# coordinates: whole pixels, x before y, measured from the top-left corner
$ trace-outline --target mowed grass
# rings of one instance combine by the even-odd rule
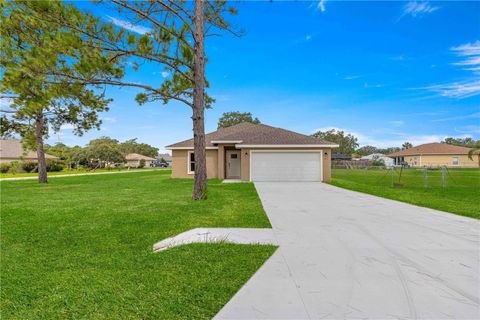
[[[442,188],[442,170],[428,170],[427,187],[424,186],[424,174],[423,169],[408,168],[403,170],[401,180],[402,187],[393,187],[393,182],[399,182],[400,169],[396,168],[394,172],[386,170],[344,169],[332,169],[332,184],[336,186],[413,204],[480,219],[480,169],[448,169],[446,176],[446,188]]]
[[[55,172],[49,172],[48,175],[49,177],[61,175],[90,174],[103,173],[126,172],[131,171],[164,170],[168,170],[170,169],[156,168],[131,168],[130,170],[128,168],[109,168],[109,169],[81,170],[67,170]],[[9,178],[15,178],[34,177],[38,177],[38,173],[33,173],[19,172],[17,173],[0,173],[0,179]]]
[[[34,181],[10,181],[1,183],[1,319],[205,319],[213,317],[275,250],[273,246],[221,244],[202,244],[188,245],[157,253],[152,253],[152,246],[155,242],[195,227],[271,227],[252,183],[222,184],[218,181],[208,181],[209,200],[196,202],[191,201],[192,181],[170,179],[170,171],[153,171],[137,173],[74,177],[52,179],[47,186],[39,185]]]

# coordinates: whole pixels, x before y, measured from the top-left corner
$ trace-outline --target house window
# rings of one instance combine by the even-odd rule
[[[459,157],[452,157],[452,165],[459,165]]]
[[[239,155],[232,153],[231,155],[231,159],[237,159],[237,156]]]
[[[193,151],[189,151],[188,154],[188,174],[193,174],[195,171],[195,159]]]

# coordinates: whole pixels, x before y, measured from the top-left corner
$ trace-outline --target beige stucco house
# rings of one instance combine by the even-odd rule
[[[125,156],[126,164],[127,168],[128,167],[138,168],[140,166],[140,162],[142,159],[145,160],[145,166],[143,167],[151,167],[152,162],[156,161],[156,159],[154,158],[139,154],[135,153],[130,153]]]
[[[13,161],[31,161],[35,162],[38,161],[37,153],[33,151],[28,150],[24,150],[24,149],[20,140],[0,140],[0,163],[9,163]],[[45,154],[46,159],[58,160],[58,158],[49,154]]]
[[[206,150],[207,178],[232,179],[237,179],[245,181],[329,181],[331,177],[331,167],[330,163],[331,149],[339,146],[333,143],[283,129],[261,124],[242,123],[237,125],[221,129],[206,135]],[[167,146],[166,148],[172,151],[172,178],[193,178],[195,167],[195,156],[193,152],[193,138]]]
[[[468,154],[471,149],[466,147],[451,145],[443,143],[427,143],[429,144],[424,144],[390,154],[388,156],[394,159],[394,165],[400,165],[405,163],[413,167],[443,167],[441,166],[453,167],[478,168],[480,165],[480,160],[478,155],[474,155],[473,160],[468,159]]]

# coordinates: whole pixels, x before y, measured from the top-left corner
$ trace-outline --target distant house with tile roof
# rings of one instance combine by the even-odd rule
[[[471,149],[466,147],[458,146],[442,143],[427,143],[386,155],[393,159],[395,165],[407,164],[413,167],[439,167],[443,166],[452,167],[480,167],[480,160],[478,155],[474,156],[473,160],[468,158],[468,154]]]
[[[0,163],[9,163],[13,161],[34,161],[34,162],[38,161],[37,154],[36,152],[24,149],[20,140],[0,140]],[[45,154],[46,159],[58,160],[58,158],[49,154]]]
[[[153,162],[157,160],[154,158],[139,154],[135,153],[130,153],[125,156],[126,164],[129,167],[137,168],[140,167],[141,160],[145,160],[145,167],[151,167]]]

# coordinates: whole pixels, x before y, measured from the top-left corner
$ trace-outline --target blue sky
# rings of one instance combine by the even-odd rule
[[[338,1],[298,2],[276,1],[272,2],[246,1],[236,4],[239,13],[232,21],[247,32],[241,37],[227,35],[208,39],[206,49],[208,58],[207,75],[211,85],[209,92],[217,100],[212,109],[206,112],[206,132],[214,131],[219,117],[224,111],[250,111],[264,123],[308,134],[320,129],[339,128],[356,135],[361,145],[398,146],[407,140],[415,144],[438,141],[447,136],[480,138],[480,2],[342,2]],[[123,140],[134,138],[158,147],[163,150],[164,146],[191,137],[191,112],[188,107],[174,102],[165,106],[159,102],[137,107],[134,98],[137,90],[129,88],[107,88],[107,94],[114,99],[109,112],[103,115],[102,130],[89,132],[82,137],[75,137],[67,126],[49,139],[50,143],[61,141],[68,144],[84,144],[91,139],[104,135]],[[149,66],[127,75],[130,80],[148,83],[161,83],[163,77],[161,68]],[[77,3],[82,7],[93,10],[106,19],[119,19],[113,11],[95,8],[91,4]]]

